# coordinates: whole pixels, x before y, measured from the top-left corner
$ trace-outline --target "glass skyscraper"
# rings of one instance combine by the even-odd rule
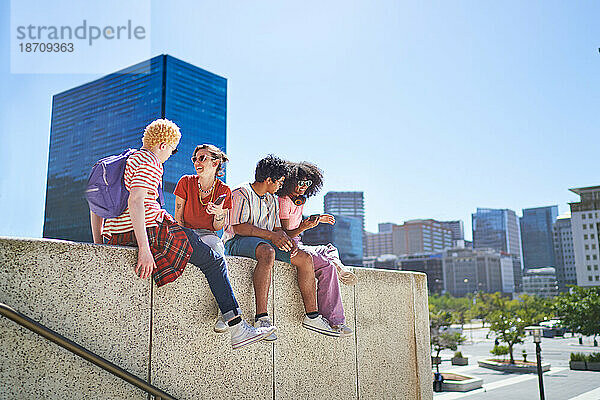
[[[190,158],[196,145],[208,142],[226,151],[227,79],[167,55],[161,55],[53,96],[44,227],[43,237],[83,241],[92,241],[89,220],[89,211],[84,192],[91,167],[98,160],[106,156],[119,153],[128,148],[140,148],[144,127],[154,120],[160,118],[170,119],[181,128],[182,136],[177,153],[165,163],[163,181],[165,197],[165,207],[172,215],[174,207],[174,188],[181,175],[195,173]]]
[[[513,261],[513,271],[515,287],[515,292],[520,292],[522,281],[522,258],[520,232],[519,223],[516,214],[513,210],[503,209],[477,208],[476,213],[472,214],[473,244],[473,249],[479,249],[490,248],[510,255]]]
[[[324,245],[331,242],[338,249],[341,261],[346,265],[351,266],[361,266],[363,261],[363,233],[361,219],[354,217],[335,215],[335,225],[325,224],[320,224],[313,228],[305,231],[302,235],[302,242],[307,245]]]
[[[553,241],[553,225],[558,216],[558,206],[552,206],[523,209],[523,215],[520,219],[521,236],[524,268],[546,267],[555,266],[555,259]]]

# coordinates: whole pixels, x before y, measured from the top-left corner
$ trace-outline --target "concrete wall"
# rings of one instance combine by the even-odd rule
[[[354,287],[341,286],[348,325],[357,333],[352,338],[333,338],[313,333],[301,327],[303,309],[293,266],[276,262],[270,304],[279,339],[273,343],[264,342],[235,351],[231,349],[228,334],[217,334],[211,331],[217,307],[202,273],[190,264],[178,280],[159,289],[148,280],[143,282],[133,274],[136,253],[134,249],[50,240],[0,238],[0,302],[5,303],[142,378],[180,399],[221,398],[291,399],[295,398],[366,399],[396,398],[403,399],[429,399],[433,398],[430,360],[426,276],[419,273],[354,268],[360,282]],[[145,399],[143,392],[8,320],[0,316],[0,399],[81,398],[91,396],[108,399]],[[245,316],[251,318],[255,312],[251,275],[254,262],[243,258],[228,258],[230,280]]]

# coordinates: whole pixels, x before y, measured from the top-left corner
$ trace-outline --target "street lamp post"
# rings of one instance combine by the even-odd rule
[[[541,346],[542,326],[529,326],[524,329],[527,331],[533,336],[533,340],[536,346],[536,352],[537,368],[538,380],[539,388],[540,400],[545,400],[545,397],[543,383],[543,379],[541,361]]]

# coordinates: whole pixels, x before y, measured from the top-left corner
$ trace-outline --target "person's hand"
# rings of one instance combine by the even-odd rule
[[[302,220],[300,224],[300,228],[303,230],[306,230],[311,229],[315,227],[319,224],[319,218],[317,218],[311,219],[309,216],[309,218]]]
[[[335,224],[335,219],[333,215],[327,214],[322,214],[321,216],[320,214],[319,220],[318,218],[319,223],[324,223],[331,224],[331,225]]]
[[[298,245],[296,241],[292,239],[291,241],[293,246],[290,252],[290,257],[295,257],[298,252]]]
[[[283,230],[280,230],[272,232],[271,242],[277,246],[280,250],[284,251],[289,252],[293,249],[294,245],[293,241],[289,237]]]
[[[207,204],[206,211],[207,213],[219,216],[224,214],[223,206],[223,202],[219,205],[215,205],[214,203],[210,202]]]
[[[138,257],[137,264],[135,271],[138,276],[143,279],[148,278],[156,266],[153,256],[149,248],[140,248],[138,253]]]

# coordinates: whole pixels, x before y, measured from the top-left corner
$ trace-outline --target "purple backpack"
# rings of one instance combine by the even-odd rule
[[[128,202],[129,192],[126,188],[124,182],[124,173],[128,157],[138,150],[135,149],[129,149],[118,155],[114,155],[106,157],[98,161],[92,168],[88,181],[87,188],[85,194],[90,210],[95,214],[103,218],[115,218],[122,214],[128,206]],[[159,184],[158,190],[160,206],[164,206],[164,198],[162,188],[162,184]]]

